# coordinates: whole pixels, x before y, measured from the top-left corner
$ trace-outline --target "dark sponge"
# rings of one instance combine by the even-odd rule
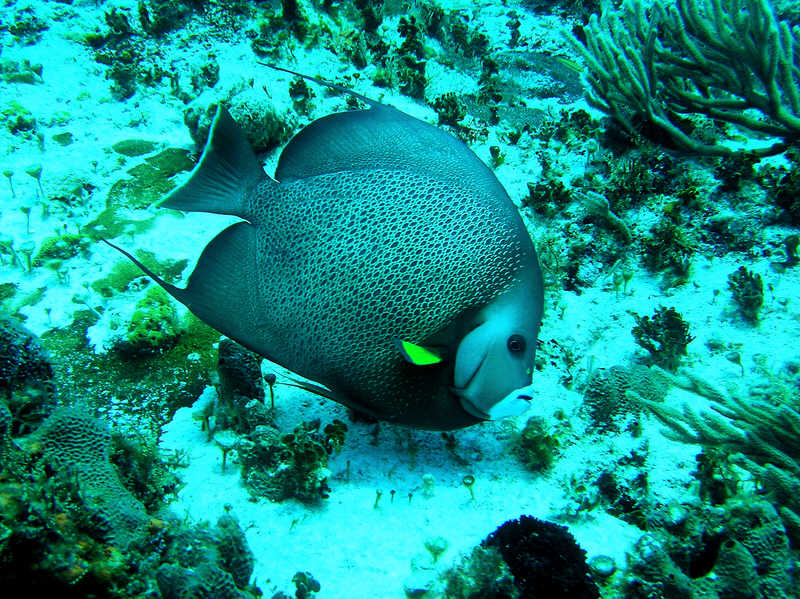
[[[586,560],[586,553],[577,543],[566,527],[524,515],[518,519],[507,521],[483,541],[482,545],[497,548],[511,571],[515,585],[520,591],[522,597],[534,597],[544,599],[569,597],[573,599],[596,599],[600,596],[597,587],[593,581]]]

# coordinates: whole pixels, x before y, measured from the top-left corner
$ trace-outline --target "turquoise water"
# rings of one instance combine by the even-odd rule
[[[798,399],[798,185],[800,169],[800,30],[792,3],[630,3],[621,8],[584,2],[99,2],[6,2],[0,10],[0,303],[0,580],[9,598],[36,591],[70,597],[728,597],[797,597],[800,536],[800,409]],[[129,253],[164,286],[103,240]],[[230,113],[232,125],[219,124],[218,105]]]

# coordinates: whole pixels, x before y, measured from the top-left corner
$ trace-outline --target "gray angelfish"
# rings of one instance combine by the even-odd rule
[[[203,251],[185,289],[168,284],[129,255],[157,283],[206,323],[266,358],[320,384],[298,384],[352,408],[384,420],[430,429],[455,429],[527,408],[530,397],[523,388],[530,385],[543,306],[542,278],[534,247],[517,211],[494,174],[458,138],[395,109],[311,77],[315,82],[352,94],[368,104],[369,108],[324,116],[301,130],[282,151],[274,179],[267,176],[237,124],[223,106],[218,108],[203,155],[187,182],[171,193],[161,206],[181,210],[234,215],[244,219],[221,232]]]

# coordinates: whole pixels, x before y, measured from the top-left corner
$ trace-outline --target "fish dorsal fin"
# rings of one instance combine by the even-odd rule
[[[333,172],[381,169],[411,171],[456,184],[460,187],[468,186],[498,197],[508,197],[490,169],[461,141],[449,133],[395,109],[329,82],[277,67],[271,67],[306,79],[335,90],[347,93],[366,102],[371,108],[328,115],[312,122],[293,137],[281,154],[275,176],[278,181],[290,181]]]
[[[225,108],[219,105],[210,129],[208,139],[200,160],[185,183],[173,191],[162,201],[159,206],[186,211],[196,211],[239,216],[246,219],[249,215],[246,203],[250,191],[259,183],[267,178],[244,134]]]

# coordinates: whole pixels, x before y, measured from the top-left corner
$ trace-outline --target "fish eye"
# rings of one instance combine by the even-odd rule
[[[507,345],[508,349],[513,353],[520,353],[524,351],[526,346],[525,340],[523,336],[518,334],[515,334],[508,338]]]

